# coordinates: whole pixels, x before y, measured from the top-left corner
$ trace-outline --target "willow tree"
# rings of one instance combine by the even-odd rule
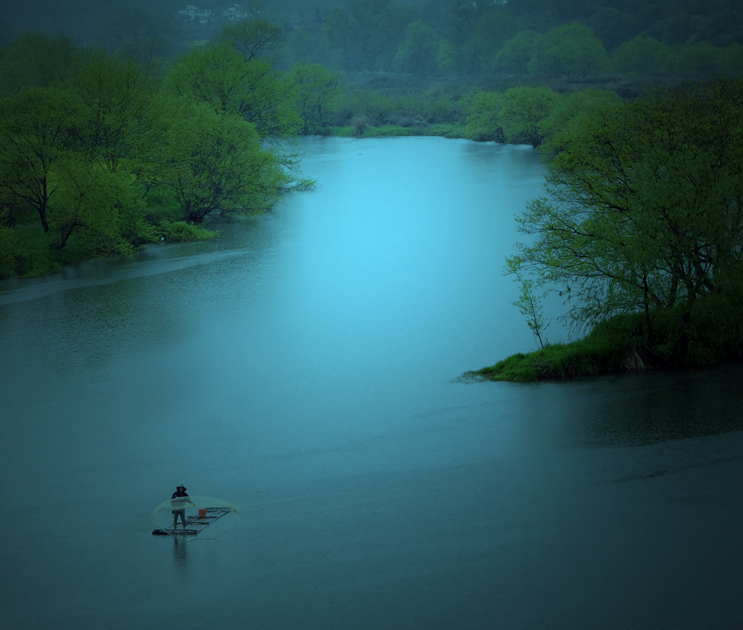
[[[286,182],[286,176],[275,156],[264,149],[254,125],[235,115],[218,113],[205,104],[176,101],[170,104],[172,122],[163,153],[167,166],[161,185],[170,191],[182,209],[182,218],[193,223],[201,223],[210,213],[256,213],[270,208],[275,204],[279,191]]]
[[[285,137],[295,134],[301,127],[302,121],[295,109],[293,87],[283,74],[273,68],[269,60],[261,59],[246,60],[228,41],[220,44],[213,44],[204,49],[197,49],[182,57],[171,67],[165,81],[168,90],[194,102],[206,103],[219,113],[237,115],[254,124],[262,138]]]
[[[53,219],[51,215],[51,202],[62,184],[60,165],[75,159],[79,133],[88,116],[84,103],[75,94],[55,88],[26,88],[17,94],[0,101],[0,188],[10,201],[32,208],[37,214],[43,230],[48,233]]]
[[[678,307],[685,321],[690,320],[695,301],[709,293],[727,290],[743,264],[743,81],[718,80],[706,85],[688,84],[669,91],[658,91],[631,104],[607,106],[551,141],[557,152],[549,164],[545,197],[532,201],[518,220],[520,231],[530,236],[528,242],[518,245],[518,253],[507,261],[512,273],[534,277],[538,285],[555,287],[570,297],[569,315],[581,324],[595,323],[618,313],[644,312],[649,335],[652,331],[650,314],[657,308]]]
[[[248,18],[236,23],[230,24],[224,27],[219,36],[220,41],[230,43],[236,51],[240,53],[246,61],[265,56],[270,56],[280,50],[284,43],[283,38],[283,32],[281,26],[269,22],[265,20]]]

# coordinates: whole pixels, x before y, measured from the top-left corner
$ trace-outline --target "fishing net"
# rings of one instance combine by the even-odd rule
[[[151,517],[154,528],[153,535],[178,536],[189,538],[210,539],[223,535],[235,527],[241,518],[241,509],[231,503],[219,498],[203,496],[189,496],[187,497],[177,497],[163,502],[154,509]]]

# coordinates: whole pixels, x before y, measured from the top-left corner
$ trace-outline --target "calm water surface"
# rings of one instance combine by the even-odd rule
[[[14,628],[194,628],[319,629],[740,628],[743,621],[743,390],[739,365],[695,373],[628,375],[536,386],[458,382],[459,374],[536,346],[515,306],[516,289],[501,271],[516,239],[512,217],[539,191],[543,170],[536,154],[527,148],[420,138],[371,140],[307,139],[305,174],[319,181],[316,191],[289,195],[275,213],[253,222],[224,226],[222,238],[210,243],[157,246],[127,264],[88,263],[51,278],[0,283],[0,335],[2,399],[0,442],[1,521],[0,582],[3,622]],[[151,536],[150,513],[181,482],[194,494],[225,497],[245,510],[238,526],[218,540],[184,542]],[[547,335],[555,342],[566,336],[555,323]]]

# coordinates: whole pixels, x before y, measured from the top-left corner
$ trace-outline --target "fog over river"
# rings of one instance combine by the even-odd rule
[[[517,238],[513,216],[540,191],[544,166],[531,148],[432,138],[364,139],[304,139],[304,174],[319,181],[315,191],[288,194],[274,212],[256,220],[223,225],[221,238],[208,243],[154,245],[133,262],[87,262],[53,277],[0,283],[0,415],[0,535],[0,595],[4,627],[85,630],[247,628],[259,630],[484,629],[740,629],[743,617],[743,367],[729,366],[698,372],[629,374],[538,385],[459,381],[460,374],[537,346],[516,307],[517,287],[502,271]],[[182,482],[190,494],[223,497],[244,509],[240,523],[218,539],[152,537],[150,514]],[[546,331],[553,342],[567,338],[557,321]]]

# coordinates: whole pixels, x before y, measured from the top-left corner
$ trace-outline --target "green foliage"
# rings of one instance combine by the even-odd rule
[[[493,6],[474,18],[471,26],[465,30],[471,31],[466,39],[454,52],[454,67],[458,73],[467,75],[480,74],[490,69],[494,59],[504,43],[515,35],[521,26],[505,7]]]
[[[212,44],[203,49],[197,49],[182,57],[171,67],[166,79],[166,86],[169,91],[197,103],[205,103],[219,113],[237,115],[254,124],[261,137],[285,137],[295,134],[301,127],[301,118],[294,108],[294,96],[291,85],[266,59],[254,59],[247,61],[228,43]]]
[[[336,120],[345,122],[354,117],[364,117],[365,124],[376,126],[383,124],[389,120],[395,111],[395,104],[391,98],[377,91],[369,89],[350,90],[343,93],[339,96],[337,101]]]
[[[545,149],[550,150],[557,137],[557,144],[561,136],[578,133],[586,120],[594,116],[603,109],[621,106],[622,100],[615,92],[596,88],[589,88],[576,92],[560,95],[551,111],[540,127],[548,139],[545,144]]]
[[[25,87],[45,87],[64,79],[74,63],[79,52],[77,48],[68,38],[60,36],[50,38],[40,33],[28,32],[17,38],[0,63],[0,98],[15,94]]]
[[[547,134],[544,124],[559,100],[558,94],[548,88],[542,87],[518,87],[507,90],[502,96],[498,113],[498,119],[506,141],[515,144],[530,144],[534,147],[539,146],[545,139]]]
[[[112,172],[122,169],[135,170],[133,163],[152,159],[152,151],[159,141],[158,135],[163,131],[156,123],[160,114],[159,103],[152,79],[145,74],[141,67],[132,61],[108,56],[100,51],[93,51],[79,58],[72,68],[62,86],[83,102],[86,108],[84,123],[79,130],[80,150],[86,154],[86,159],[99,163]]]
[[[75,94],[54,88],[26,88],[16,95],[0,101],[0,190],[16,204],[26,204],[36,211],[42,228],[48,233],[52,221],[50,201],[63,183],[57,166],[75,158],[74,147],[87,115],[84,103]]]
[[[725,66],[725,56],[724,49],[719,48],[707,43],[698,43],[693,45],[680,47],[675,59],[676,71],[680,73],[688,73],[706,76],[712,76],[723,71]]]
[[[618,371],[619,365],[615,362],[617,353],[615,349],[599,345],[593,345],[582,340],[569,344],[556,344],[547,346],[534,353],[516,355],[474,373],[492,380],[499,380],[521,382],[531,382],[541,380],[554,380],[602,374],[602,373]]]
[[[264,56],[270,56],[277,52],[283,45],[283,35],[281,27],[262,19],[249,18],[239,22],[225,26],[219,36],[220,41],[229,42],[234,48],[247,61]]]
[[[397,51],[396,57],[397,63],[402,71],[425,76],[430,75],[438,69],[438,62],[437,57],[441,43],[441,39],[434,29],[419,20],[411,23],[407,26],[404,40]]]
[[[291,31],[287,38],[287,43],[282,52],[282,57],[284,64],[290,67],[297,63],[318,63],[329,69],[334,67],[332,50],[329,42],[323,36],[323,24],[313,20],[310,24],[305,24]]]
[[[406,25],[410,21],[405,18],[405,11],[388,0],[351,0],[345,7],[332,9],[325,19],[323,27],[323,36],[333,50],[333,58],[338,67],[349,70],[373,71],[391,68],[394,62],[395,54],[404,37]]]
[[[121,11],[103,25],[101,42],[109,53],[136,63],[147,73],[161,73],[163,63],[173,57],[181,46],[176,40],[177,30],[173,17],[162,14],[154,14],[139,8],[129,8]]]
[[[156,228],[157,240],[162,240],[164,242],[188,242],[208,240],[216,237],[217,233],[210,230],[200,225],[196,225],[183,221],[177,221],[163,220]]]
[[[59,251],[67,247],[65,254],[73,259],[90,258],[102,255],[117,255],[130,256],[134,251],[134,242],[138,240],[151,241],[154,234],[147,235],[147,231],[141,223],[143,216],[143,207],[138,201],[137,190],[126,172],[111,172],[101,167],[92,167],[82,160],[69,160],[62,165],[59,177],[61,184],[53,202],[54,207],[52,237],[52,246]]]
[[[470,139],[480,141],[491,141],[502,142],[506,140],[500,121],[500,113],[502,98],[502,93],[491,91],[478,91],[472,95],[470,99],[469,112],[466,118],[465,136]]]
[[[528,65],[529,74],[541,75],[562,76],[574,78],[582,78],[599,75],[606,70],[609,64],[608,56],[601,42],[594,35],[592,29],[578,22],[551,29],[542,39],[536,42],[534,54]]]
[[[527,74],[529,63],[534,56],[538,42],[544,37],[539,33],[529,29],[520,31],[505,43],[495,56],[494,66],[497,71],[506,74],[524,75]]]
[[[671,47],[648,36],[639,35],[633,39],[619,45],[612,55],[612,66],[615,71],[624,74],[638,74],[661,73],[671,70],[674,66],[674,54]]]
[[[174,102],[171,110],[174,121],[169,134],[164,152],[164,158],[170,170],[170,174],[164,185],[172,191],[181,206],[184,220],[198,224],[215,211],[222,213],[257,213],[273,206],[279,190],[287,179],[274,156],[262,148],[258,134],[252,124],[234,115],[217,113],[206,104]]]
[[[549,324],[544,318],[543,309],[539,301],[539,297],[534,294],[534,282],[519,275],[517,277],[520,290],[519,299],[512,303],[518,307],[522,315],[526,318],[526,322],[535,337],[540,342],[540,347],[544,348],[545,342],[542,336]]]
[[[12,229],[0,224],[0,279],[8,278],[18,274],[19,260],[21,253],[16,232]]]
[[[495,92],[476,92],[471,96],[469,112],[467,116],[466,137],[481,141],[492,140],[517,144],[530,144],[534,147],[539,146],[545,139],[547,135],[545,124],[559,100],[559,95],[547,87],[512,87],[503,93]]]
[[[583,324],[600,321],[618,313],[644,312],[646,334],[652,337],[652,311],[679,306],[683,320],[689,322],[696,301],[707,294],[729,290],[733,271],[740,268],[743,248],[743,182],[740,177],[743,148],[740,120],[743,103],[743,82],[719,80],[704,86],[689,84],[618,107],[601,108],[578,127],[568,129],[550,144],[558,152],[550,164],[547,179],[549,197],[532,201],[518,221],[521,231],[530,236],[529,244],[519,244],[519,253],[508,261],[511,273],[532,273],[537,285],[555,285],[571,291],[570,317]]]
[[[295,65],[290,73],[289,78],[293,85],[296,96],[296,107],[304,122],[302,130],[302,134],[321,134],[327,126],[332,109],[342,89],[342,78],[339,72],[331,72],[317,64],[301,63]]]

